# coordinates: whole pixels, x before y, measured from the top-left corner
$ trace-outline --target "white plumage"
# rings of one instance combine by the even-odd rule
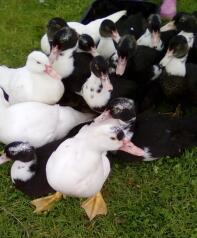
[[[91,125],[83,127],[76,136],[63,142],[57,149],[50,157],[47,163],[46,169],[47,179],[51,187],[57,191],[67,195],[75,196],[80,197],[89,197],[94,195],[101,190],[102,187],[109,174],[110,170],[110,165],[105,153],[109,150],[116,150],[122,146],[122,142],[116,139],[112,140],[111,137],[116,137],[117,132],[115,129],[117,125],[119,127],[118,120],[111,119],[106,122],[96,123],[92,123]]]
[[[29,54],[26,64],[24,67],[16,69],[8,68],[4,66],[0,66],[0,85],[6,92],[9,96],[9,103],[13,104],[21,102],[32,101],[40,102],[50,104],[54,104],[59,101],[62,96],[64,92],[64,86],[62,82],[61,83],[61,78],[49,64],[49,60],[47,56],[41,52],[35,51]]]
[[[6,144],[10,143],[14,141],[21,141],[28,142],[35,147],[39,147],[44,145],[54,140],[60,139],[64,136],[75,126],[92,118],[92,114],[85,114],[75,110],[70,107],[64,107],[57,105],[47,105],[42,103],[34,102],[26,102],[13,105],[9,106],[8,102],[4,98],[3,92],[1,89],[0,94],[0,142]]]

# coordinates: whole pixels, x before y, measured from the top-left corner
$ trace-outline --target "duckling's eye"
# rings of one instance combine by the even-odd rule
[[[116,138],[114,137],[110,137],[111,140],[116,140]]]
[[[58,55],[63,56],[64,56],[64,53],[61,53]]]
[[[42,64],[38,61],[36,61],[37,64]]]

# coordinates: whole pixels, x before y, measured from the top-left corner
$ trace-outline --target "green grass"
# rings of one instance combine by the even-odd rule
[[[108,206],[109,212],[106,217],[101,217],[89,222],[80,206],[80,200],[76,198],[68,198],[59,202],[56,206],[50,213],[42,215],[33,214],[29,199],[21,193],[15,190],[11,183],[9,175],[10,164],[5,165],[0,167],[0,175],[1,179],[0,188],[0,238],[19,238],[23,237],[40,238],[54,237],[59,238],[94,238],[98,237],[107,238],[131,238],[197,238],[197,229],[195,213],[197,205],[196,199],[197,189],[196,163],[197,153],[197,148],[187,152],[180,158],[165,158],[155,162],[149,163],[135,163],[123,166],[116,164],[113,168],[112,172],[103,189],[103,194]],[[81,1],[79,0],[46,0],[44,4],[40,4],[38,0],[0,0],[0,63],[13,67],[18,67],[25,63],[27,54],[34,49],[39,49],[40,38],[45,30],[45,25],[48,19],[54,16],[60,16],[70,20],[78,20],[89,4],[90,0]],[[178,0],[178,9],[191,11],[197,9],[197,4],[196,0]]]

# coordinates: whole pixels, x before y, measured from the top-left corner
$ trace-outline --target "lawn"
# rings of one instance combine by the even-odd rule
[[[24,237],[39,238],[81,238],[95,238],[99,237],[106,238],[125,238],[129,237],[136,238],[197,238],[197,224],[195,219],[197,203],[196,197],[197,191],[196,161],[197,155],[197,148],[186,152],[181,158],[164,158],[158,161],[146,163],[136,163],[123,165],[115,164],[109,178],[105,184],[103,194],[108,206],[109,211],[107,217],[99,217],[90,223],[80,207],[80,200],[76,198],[67,198],[58,203],[54,209],[48,214],[39,215],[33,214],[29,199],[21,193],[15,190],[11,183],[9,175],[10,164],[6,164],[0,167],[0,175],[1,179],[0,188],[0,238],[20,238]],[[78,20],[91,1],[89,0],[47,0],[42,4],[37,0],[0,0],[0,63],[13,67],[18,67],[25,63],[27,54],[34,49],[39,49],[39,43],[47,22],[51,17],[58,16],[64,17],[68,20]],[[178,10],[197,10],[197,0],[178,0]]]

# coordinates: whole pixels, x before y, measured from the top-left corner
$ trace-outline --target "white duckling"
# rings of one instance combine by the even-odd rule
[[[54,140],[60,139],[64,136],[75,126],[92,118],[92,114],[85,114],[75,110],[70,107],[65,107],[57,105],[49,105],[37,102],[26,102],[8,106],[9,104],[5,97],[2,89],[0,89],[0,142],[6,144],[10,143],[14,141],[21,141],[28,142],[35,147],[39,147]]]
[[[108,151],[121,150],[126,151],[129,153],[133,153],[133,147],[136,148],[126,137],[117,119],[110,119],[109,120],[96,122],[85,126],[80,130],[76,136],[66,140],[62,143],[59,146],[52,154],[49,159],[46,166],[46,174],[49,185],[58,193],[44,198],[40,198],[32,201],[32,204],[36,206],[35,212],[40,212],[49,209],[55,200],[59,200],[62,195],[66,195],[89,199],[82,204],[82,206],[85,210],[90,220],[92,220],[96,215],[101,214],[106,215],[107,211],[107,208],[100,192],[110,172],[110,164],[106,155]],[[142,149],[138,148],[138,154],[145,154]]]
[[[59,101],[62,96],[64,92],[64,86],[61,80],[61,76],[50,66],[49,60],[47,56],[41,52],[37,51],[33,51],[28,55],[26,65],[21,68],[14,69],[3,66],[0,67],[0,85],[6,92],[9,96],[9,103],[13,104],[21,102],[33,101],[45,103],[50,104],[54,104]]]
[[[96,44],[97,43],[98,43],[100,37],[99,30],[100,25],[103,20],[108,19],[114,22],[114,23],[118,21],[122,16],[126,14],[126,10],[122,10],[103,18],[94,20],[86,25],[83,24],[78,22],[66,22],[64,19],[57,17],[50,19],[47,25],[47,33],[42,37],[41,42],[41,48],[44,53],[49,54],[50,54],[50,45],[53,38],[53,37],[57,31],[66,26],[68,26],[74,29],[79,35],[83,34],[87,34],[91,36]]]

